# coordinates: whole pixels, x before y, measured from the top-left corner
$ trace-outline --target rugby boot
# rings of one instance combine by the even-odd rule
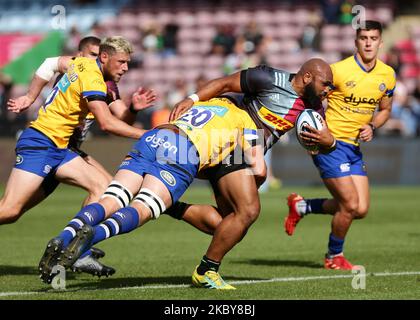
[[[204,275],[199,275],[197,271],[198,266],[197,266],[192,276],[192,283],[194,287],[204,288],[208,289],[229,290],[236,290],[236,288],[230,285],[223,280],[219,273],[211,270],[206,271]]]
[[[52,275],[52,271],[54,266],[58,264],[58,259],[63,248],[63,240],[58,238],[54,238],[49,241],[42,257],[39,263],[39,271],[41,280],[45,283],[50,284],[52,280],[56,274]]]
[[[351,270],[356,266],[354,266],[345,258],[343,254],[336,255],[332,257],[327,254],[326,254],[324,262],[324,268],[326,269],[341,270]]]
[[[81,258],[80,258],[71,266],[71,270],[74,272],[81,272],[90,274],[98,277],[105,276],[107,277],[112,275],[115,273],[115,269],[111,267],[105,265],[101,263],[91,255],[86,255],[85,257]]]
[[[303,217],[298,212],[296,208],[296,203],[304,199],[303,198],[303,197],[295,193],[291,193],[288,197],[287,199],[287,203],[289,208],[289,212],[287,216],[284,221],[284,226],[286,233],[290,236],[292,236],[294,232],[295,228],[298,223]]]
[[[98,248],[93,247],[89,250],[91,250],[91,256],[95,259],[99,259],[104,257],[105,256],[105,252],[102,250]]]
[[[76,235],[67,247],[63,250],[61,252],[60,256],[58,257],[60,265],[61,265],[67,269],[71,267],[83,253],[89,249],[94,235],[94,230],[92,226],[88,225],[83,225],[83,227],[77,231]]]

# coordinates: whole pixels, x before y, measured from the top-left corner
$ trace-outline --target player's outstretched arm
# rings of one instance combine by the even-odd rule
[[[35,74],[30,84],[29,89],[27,94],[13,99],[13,98],[9,99],[7,103],[7,107],[8,111],[15,113],[19,113],[24,111],[30,107],[39,95],[41,91],[48,82],[42,78]]]
[[[15,113],[19,113],[24,111],[29,108],[39,95],[42,90],[49,82],[53,77],[55,73],[60,72],[66,72],[70,61],[71,57],[65,56],[60,57],[54,57],[45,59],[44,61],[37,70],[29,86],[28,92],[27,94],[14,99],[10,99],[7,103],[8,110]]]
[[[234,92],[238,93],[242,92],[241,87],[240,80],[240,76],[241,72],[237,72],[233,74],[225,77],[212,80],[205,84],[196,94],[192,95],[178,103],[174,107],[171,113],[170,118],[170,122],[176,119],[182,114],[189,110],[192,106],[194,102],[199,101],[205,101],[218,96],[225,93],[230,92]]]
[[[115,117],[111,113],[108,107],[104,101],[96,100],[88,102],[88,107],[94,115],[97,122],[102,130],[119,136],[130,137],[128,138],[138,139],[144,134],[145,130],[133,127]]]

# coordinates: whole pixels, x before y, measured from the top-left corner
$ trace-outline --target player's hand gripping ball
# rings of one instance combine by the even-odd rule
[[[311,109],[304,109],[299,115],[296,121],[295,125],[297,138],[300,144],[306,149],[311,152],[315,152],[319,150],[319,144],[315,142],[308,138],[302,137],[301,132],[312,132],[308,126],[309,126],[317,130],[322,130],[323,126],[322,116],[317,112]]]

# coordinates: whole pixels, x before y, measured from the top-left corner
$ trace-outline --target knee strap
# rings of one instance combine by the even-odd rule
[[[158,219],[162,212],[166,211],[166,207],[162,199],[155,193],[149,189],[143,187],[134,199],[134,201],[138,201],[142,202],[145,206],[149,208],[152,214],[153,218],[154,219]]]
[[[128,205],[131,201],[133,197],[133,196],[129,190],[122,185],[116,181],[115,180],[110,183],[110,184],[105,192],[101,197],[101,199],[108,197],[111,197],[115,199],[119,204],[121,208],[128,206]]]

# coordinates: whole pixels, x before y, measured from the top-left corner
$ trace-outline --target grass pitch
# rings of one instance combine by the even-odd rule
[[[59,232],[78,210],[84,193],[78,189],[62,186],[44,202],[24,215],[16,224],[0,226],[0,299],[189,299],[257,299],[419,299],[420,266],[419,261],[420,223],[420,187],[371,187],[371,209],[367,218],[353,223],[345,244],[346,257],[353,263],[365,266],[367,275],[364,289],[354,289],[351,284],[355,282],[352,272],[323,270],[323,256],[326,251],[331,216],[310,215],[301,221],[293,237],[287,236],[283,230],[283,220],[287,212],[286,199],[289,192],[296,191],[307,197],[329,196],[325,188],[284,188],[261,195],[262,213],[241,243],[234,248],[224,259],[220,271],[225,280],[236,285],[237,291],[221,292],[190,288],[191,274],[205,252],[211,238],[183,222],[164,216],[129,234],[114,238],[97,245],[108,253],[102,261],[117,268],[117,272],[112,277],[99,279],[88,275],[67,273],[66,290],[57,291],[38,280],[37,265],[48,240]],[[203,187],[190,188],[183,200],[196,203],[213,203],[210,189]]]

